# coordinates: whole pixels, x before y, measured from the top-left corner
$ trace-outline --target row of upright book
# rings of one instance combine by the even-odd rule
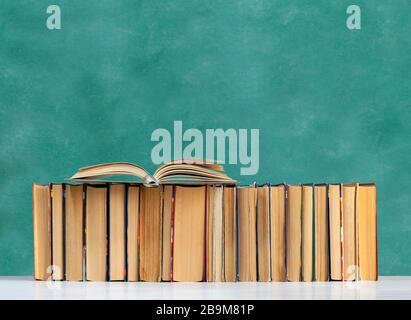
[[[377,207],[375,184],[263,185],[240,186],[228,185],[172,185],[148,186],[130,183],[74,184],[33,185],[34,268],[35,280],[100,281],[279,281],[378,280],[377,248]]]

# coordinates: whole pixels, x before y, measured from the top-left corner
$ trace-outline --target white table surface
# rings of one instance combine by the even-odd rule
[[[1,276],[0,281],[0,299],[132,299],[136,300],[151,299],[162,299],[166,300],[187,299],[205,300],[210,299],[220,300],[239,299],[411,299],[411,277],[380,277],[379,282],[329,282],[293,283],[289,282],[279,283],[248,283],[244,282],[230,283],[184,283],[104,282],[50,282],[34,281],[32,277],[11,277]]]

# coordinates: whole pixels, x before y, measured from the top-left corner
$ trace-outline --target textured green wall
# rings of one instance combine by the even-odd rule
[[[126,161],[137,162],[152,171],[155,167],[150,160],[152,130],[161,127],[172,129],[173,120],[183,120],[184,128],[260,128],[260,170],[257,176],[240,177],[238,167],[230,166],[227,172],[242,182],[330,182],[375,181],[378,187],[380,275],[411,275],[411,100],[410,96],[411,44],[411,2],[406,0],[356,1],[290,1],[213,1],[115,0],[27,1],[1,0],[0,12],[0,275],[32,275],[32,237],[31,184],[62,180],[81,166],[107,161]],[[360,5],[362,10],[362,30],[350,32],[345,25],[347,6],[352,3]],[[46,7],[51,4],[60,4],[62,11],[62,30],[51,31],[46,28]]]

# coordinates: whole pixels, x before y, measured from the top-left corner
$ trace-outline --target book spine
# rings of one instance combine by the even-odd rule
[[[173,184],[172,191],[172,211],[171,216],[172,214],[171,221],[171,248],[170,267],[170,282],[173,282],[174,280],[173,276],[174,266],[174,233],[175,213],[175,203],[176,189],[174,185]]]

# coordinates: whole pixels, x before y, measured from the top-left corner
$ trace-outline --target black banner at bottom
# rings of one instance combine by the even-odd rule
[[[129,300],[125,301],[113,300],[108,301],[100,300],[62,300],[14,301],[0,301],[0,307],[4,315],[8,311],[15,316],[20,313],[35,316],[52,317],[56,320],[60,317],[77,319],[79,317],[90,317],[94,318],[100,316],[116,320],[120,317],[124,319],[126,314],[130,315],[135,319],[171,319],[182,319],[233,318],[250,319],[269,318],[300,315],[331,319],[335,317],[343,317],[350,320],[359,316],[369,317],[380,315],[385,311],[390,310],[398,314],[408,311],[411,306],[411,301],[368,301],[329,300],[325,301],[315,300],[277,300],[273,301],[263,300],[245,300],[239,301],[233,300],[215,301],[211,300],[201,301],[181,300],[165,301],[143,300],[135,301]]]

